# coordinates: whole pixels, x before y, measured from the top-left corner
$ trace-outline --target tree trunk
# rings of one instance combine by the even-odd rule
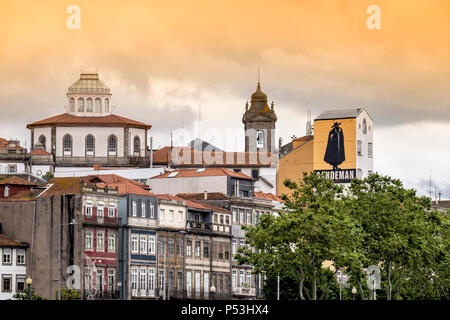
[[[300,300],[305,300],[305,298],[303,292],[303,286],[305,278],[305,276],[303,272],[299,272],[301,273],[298,273],[299,279],[299,296]]]
[[[389,260],[387,265],[387,269],[388,285],[387,296],[387,300],[391,300],[392,292],[391,274],[391,261]]]

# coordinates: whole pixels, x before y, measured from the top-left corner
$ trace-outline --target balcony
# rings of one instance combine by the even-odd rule
[[[242,297],[256,297],[256,290],[255,288],[245,287],[237,287],[233,288],[233,296]]]
[[[212,223],[204,222],[190,221],[189,220],[188,225],[189,230],[196,231],[203,231],[207,232],[212,230]]]

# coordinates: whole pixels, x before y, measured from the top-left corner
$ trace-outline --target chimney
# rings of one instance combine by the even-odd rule
[[[207,191],[204,191],[204,200],[207,200],[208,198]]]

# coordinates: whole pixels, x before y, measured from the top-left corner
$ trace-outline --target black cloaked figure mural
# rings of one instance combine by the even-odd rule
[[[339,125],[342,123],[335,122],[331,128],[328,138],[327,146],[324,158],[325,162],[333,166],[333,170],[339,170],[338,165],[345,161],[344,137],[342,128]]]

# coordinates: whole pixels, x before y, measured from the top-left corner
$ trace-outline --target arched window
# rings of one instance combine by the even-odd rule
[[[70,112],[75,112],[75,100],[74,98],[70,98],[70,104],[69,102],[70,106]]]
[[[258,130],[256,133],[256,140],[257,148],[263,148],[264,146],[264,133],[262,131]]]
[[[93,110],[93,102],[91,98],[88,98],[86,101],[86,112],[92,112]]]
[[[96,98],[95,101],[95,107],[94,112],[99,113],[101,112],[101,100],[100,98]]]
[[[72,137],[68,134],[63,137],[63,155],[72,155]]]
[[[78,97],[78,112],[84,112],[84,99],[80,97],[79,99]]]
[[[86,136],[86,140],[85,144],[86,154],[88,155],[92,155],[94,154],[95,144],[95,140],[93,135],[90,134]]]
[[[111,155],[116,155],[117,153],[117,137],[114,135],[112,135],[108,137],[108,154]]]
[[[107,112],[111,112],[108,110],[110,110],[109,103],[109,99],[107,98],[105,98],[105,110],[103,111]]]
[[[365,134],[367,133],[367,125],[366,120],[364,117],[363,122],[362,128],[363,134]]]
[[[46,149],[46,137],[44,135],[40,135],[38,141],[39,145],[42,145],[44,150]]]
[[[134,141],[134,153],[135,155],[139,155],[140,153],[140,138],[137,136],[135,136]]]

